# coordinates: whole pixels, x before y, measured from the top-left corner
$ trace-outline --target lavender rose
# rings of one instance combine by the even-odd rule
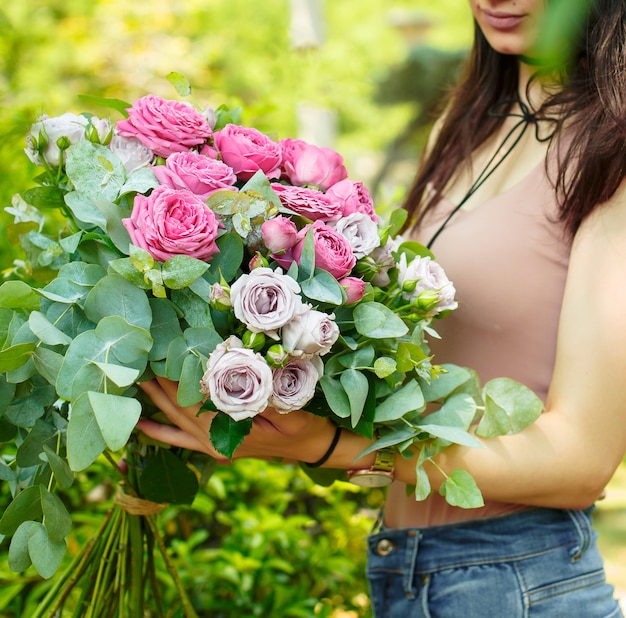
[[[207,118],[188,103],[162,99],[155,95],[147,95],[135,101],[128,111],[130,117],[117,123],[117,130],[120,135],[126,137],[135,137],[156,154],[163,157],[167,157],[174,152],[184,152],[204,144],[212,134],[212,130]]]
[[[318,190],[309,188],[285,185],[278,183],[272,183],[272,188],[277,194],[282,204],[294,212],[312,221],[319,220],[327,222],[336,220],[341,216],[342,210],[341,203],[332,199],[325,194]]]
[[[302,409],[313,398],[318,380],[323,374],[323,365],[304,358],[300,359],[292,358],[286,365],[273,371],[273,392],[269,403],[280,413],[287,413],[291,411]],[[318,362],[320,357],[314,357]]]
[[[303,140],[287,138],[279,142],[282,152],[282,164],[283,176],[289,180],[292,184],[301,186],[312,185],[324,191],[339,181],[347,178],[347,171],[343,163],[343,157],[330,148],[318,147]]]
[[[315,266],[322,269],[326,270],[336,278],[340,279],[349,274],[357,261],[348,241],[344,236],[329,226],[317,220],[314,224],[307,226],[300,231],[301,240],[293,248],[293,258],[299,265],[306,234],[312,227],[314,240],[315,256]]]
[[[289,322],[299,313],[303,310],[299,284],[288,275],[283,275],[280,269],[274,271],[269,268],[260,267],[255,269],[248,274],[242,276],[231,285],[230,296],[235,316],[253,332],[261,332],[277,340],[277,330]]]
[[[148,197],[138,194],[135,198],[131,217],[122,221],[130,236],[133,243],[147,251],[157,260],[164,261],[173,256],[182,254],[202,260],[206,260],[219,251],[215,242],[219,226],[216,216],[199,197],[188,191],[179,191],[160,186],[156,188]]]
[[[457,309],[458,304],[454,299],[456,290],[440,265],[429,257],[417,257],[408,265],[406,255],[402,253],[398,266],[398,283],[403,289],[407,288],[411,291],[403,291],[403,297],[410,301],[415,301],[424,292],[435,292],[434,300],[438,301],[430,311],[428,315],[435,315],[441,311]]]
[[[327,196],[342,204],[342,215],[347,216],[355,212],[359,212],[366,215],[376,223],[378,223],[378,217],[375,210],[373,201],[369,192],[363,183],[358,182],[354,182],[348,179],[344,179],[332,186],[327,192]]]
[[[309,310],[296,316],[282,328],[281,334],[284,347],[295,356],[323,355],[329,352],[339,335],[339,329],[334,320],[334,316],[314,309]]]
[[[44,162],[49,166],[56,167],[62,163],[62,150],[59,146],[59,140],[65,141],[63,151],[69,146],[85,139],[85,131],[90,121],[84,116],[71,113],[66,113],[59,116],[50,118],[46,115],[40,116],[37,122],[32,125],[27,139],[27,146],[25,152],[33,164],[40,165]]]
[[[117,134],[113,136],[109,145],[110,150],[121,160],[127,173],[130,174],[134,171],[141,168],[146,167],[151,164],[155,157],[153,151],[146,147],[138,139],[130,137],[123,137]]]
[[[242,342],[237,338],[232,336],[216,347],[209,357],[206,370],[200,382],[201,391],[209,396],[215,407],[237,421],[253,417],[264,411],[268,405],[273,389],[272,371],[261,355],[250,349],[242,348]]]
[[[239,179],[244,180],[250,179],[260,169],[269,179],[277,179],[280,175],[280,167],[281,155],[280,146],[255,128],[250,128],[232,124],[228,124],[214,134],[214,140],[215,146],[219,152],[223,161],[232,168]]]
[[[333,225],[336,231],[342,234],[348,241],[353,251],[355,257],[359,259],[369,254],[375,249],[380,246],[380,238],[378,232],[378,225],[370,218],[364,214],[359,212],[355,212],[342,218]]]
[[[175,189],[187,189],[205,201],[211,194],[219,190],[236,190],[232,185],[236,182],[237,178],[233,171],[229,166],[222,162],[194,152],[179,152],[171,155],[167,158],[165,166],[155,166],[153,171],[160,184]]]

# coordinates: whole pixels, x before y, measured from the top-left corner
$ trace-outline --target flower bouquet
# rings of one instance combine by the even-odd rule
[[[533,421],[543,406],[526,388],[503,377],[482,386],[471,369],[433,363],[427,338],[437,336],[432,324],[457,307],[453,286],[426,248],[397,236],[405,221],[405,211],[397,210],[383,223],[364,184],[350,180],[340,154],[296,139],[274,140],[256,129],[239,124],[240,109],[200,110],[188,103],[147,95],[131,104],[115,100],[90,99],[118,110],[124,118],[115,124],[88,114],[40,118],[30,131],[26,153],[42,170],[37,186],[15,196],[8,211],[16,218],[7,235],[23,247],[26,259],[16,261],[0,288],[0,400],[0,433],[7,448],[0,464],[0,478],[9,482],[13,499],[0,519],[0,534],[11,538],[9,566],[19,572],[32,564],[43,577],[52,577],[63,557],[72,517],[57,493],[69,487],[78,473],[104,456],[121,480],[114,506],[99,532],[50,589],[38,615],[60,613],[76,584],[82,591],[72,606],[83,615],[143,616],[143,587],[159,597],[151,551],[159,549],[176,580],[153,517],[164,503],[189,503],[214,467],[210,458],[155,444],[133,431],[139,417],[155,413],[135,384],[159,375],[178,382],[178,404],[216,411],[210,439],[218,451],[230,459],[258,416],[270,407],[284,414],[300,408],[331,417],[336,424],[375,439],[372,450],[388,446],[407,456],[418,450],[416,499],[424,499],[431,491],[423,466],[451,443],[480,446],[470,429],[483,436],[512,432]],[[483,499],[470,475],[459,469],[445,480],[440,491],[450,504],[475,508]],[[307,470],[319,482],[330,482],[342,472]],[[179,584],[186,615],[195,613]],[[99,604],[107,590],[107,608]]]

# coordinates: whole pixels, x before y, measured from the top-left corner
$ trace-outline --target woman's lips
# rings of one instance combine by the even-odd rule
[[[525,16],[487,10],[483,10],[485,20],[490,27],[499,30],[510,30],[515,28],[521,24]]]

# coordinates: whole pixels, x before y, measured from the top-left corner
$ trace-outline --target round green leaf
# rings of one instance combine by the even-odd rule
[[[209,268],[208,264],[200,260],[184,255],[177,255],[167,260],[162,267],[162,275],[165,286],[171,289],[179,289],[189,286]]]
[[[478,508],[484,506],[484,501],[481,493],[472,476],[466,471],[461,469],[457,469],[448,477],[440,487],[439,492],[446,500],[450,505],[465,508]]]
[[[420,386],[416,380],[411,380],[405,385],[386,398],[377,406],[374,418],[375,422],[387,422],[397,420],[407,413],[423,408],[424,404],[424,398]]]
[[[181,460],[168,450],[160,449],[147,462],[139,478],[139,482],[142,495],[147,499],[157,503],[184,504],[191,504],[198,490],[198,483],[196,475]]]
[[[36,520],[40,519],[42,515],[41,496],[39,486],[31,486],[19,492],[6,509],[0,519],[0,534],[7,536],[12,536],[23,521]]]
[[[28,539],[28,548],[31,560],[33,565],[37,571],[43,578],[48,579],[54,575],[58,569],[65,553],[66,546],[63,541],[54,541],[49,538],[46,528],[38,522],[33,522],[29,530]]]
[[[9,549],[8,558],[8,564],[10,569],[15,572],[21,572],[26,570],[32,563],[28,549],[29,532],[31,527],[35,522],[31,521],[23,521],[14,533]]]
[[[139,401],[132,398],[96,392],[87,393],[89,403],[103,439],[108,447],[114,451],[121,449],[127,442],[141,414],[141,405]]]
[[[97,422],[87,393],[83,392],[73,403],[67,431],[67,448],[68,462],[71,470],[78,471],[86,469],[107,447]]]
[[[72,521],[70,515],[62,501],[57,496],[50,492],[45,487],[40,486],[41,490],[42,506],[45,527],[51,541],[62,541],[70,531],[72,526]]]
[[[402,320],[391,310],[381,303],[375,302],[368,302],[357,305],[354,310],[354,321],[356,330],[361,334],[370,338],[376,339],[385,338],[392,338],[404,336],[409,330]]]

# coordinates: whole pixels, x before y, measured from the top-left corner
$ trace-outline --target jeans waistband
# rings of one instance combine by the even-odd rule
[[[443,568],[452,568],[487,562],[495,562],[527,557],[545,552],[556,547],[575,544],[570,550],[573,561],[583,553],[593,540],[589,511],[532,508],[506,515],[426,528],[391,529],[383,528],[368,538],[371,554],[384,557],[387,568],[405,568],[407,561],[414,563],[417,572],[426,572]]]

